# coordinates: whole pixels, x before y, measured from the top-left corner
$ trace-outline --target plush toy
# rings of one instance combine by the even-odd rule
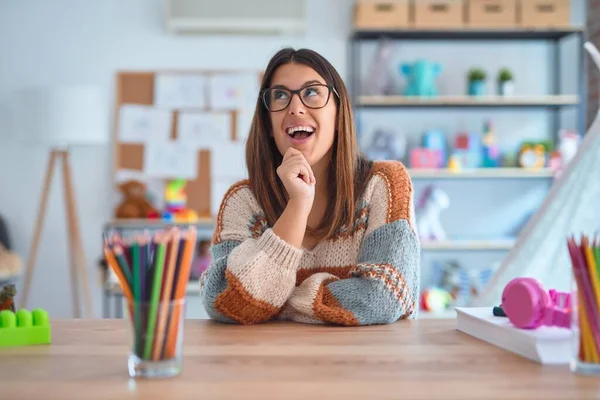
[[[439,64],[430,62],[425,60],[418,60],[413,64],[401,64],[401,72],[407,76],[407,85],[404,92],[405,96],[437,96],[438,92],[435,86],[435,80],[441,72],[441,67]]]
[[[567,165],[575,156],[579,147],[580,141],[580,136],[575,133],[575,132],[564,130],[561,130],[559,135],[560,141],[558,148],[562,163],[563,167]]]
[[[115,211],[116,218],[123,219],[142,219],[147,218],[151,215],[159,212],[157,211],[146,198],[146,187],[144,183],[134,180],[126,181],[118,186],[123,196],[123,200],[118,206]]]
[[[374,133],[370,143],[367,147],[366,153],[371,160],[403,160],[406,155],[406,150],[407,142],[406,137],[396,134],[392,131],[388,131],[381,129],[377,129]]]
[[[424,241],[433,240],[445,240],[447,236],[440,222],[440,214],[442,210],[449,207],[449,197],[445,192],[438,188],[432,186],[428,186],[420,199],[416,211],[417,228],[419,233],[420,239]]]

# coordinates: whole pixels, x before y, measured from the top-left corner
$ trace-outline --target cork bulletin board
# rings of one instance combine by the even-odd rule
[[[115,105],[115,122],[113,138],[114,148],[114,163],[113,174],[115,186],[118,182],[116,178],[118,170],[128,170],[144,172],[144,155],[146,143],[133,143],[121,140],[119,131],[120,123],[120,111],[123,105],[134,105],[155,106],[155,85],[157,74],[185,74],[198,76],[203,75],[209,79],[212,74],[232,74],[241,73],[247,76],[256,76],[256,88],[260,87],[261,71],[235,71],[231,70],[219,71],[192,70],[182,71],[168,71],[119,71],[116,76]],[[211,204],[212,177],[211,164],[211,148],[198,148],[197,153],[197,170],[194,179],[189,179],[186,188],[188,202],[187,206],[196,212],[200,218],[213,218],[215,204]],[[249,121],[245,121],[244,126],[238,126],[239,122],[238,115],[241,110],[235,104],[230,108],[213,108],[209,100],[204,106],[195,108],[169,108],[173,116],[170,132],[170,139],[177,140],[179,113],[184,112],[210,112],[226,113],[230,114],[230,138],[232,142],[239,142],[239,129],[249,130]],[[259,92],[250,94],[254,104],[248,104],[244,111],[246,115],[253,110]]]

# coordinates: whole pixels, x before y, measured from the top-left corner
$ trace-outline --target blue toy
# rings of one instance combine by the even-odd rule
[[[435,86],[435,80],[441,72],[441,67],[439,64],[430,62],[425,60],[418,60],[413,64],[401,64],[401,70],[402,74],[406,75],[408,82],[404,94],[407,96],[426,96],[433,97],[438,95],[438,92]]]
[[[445,134],[440,130],[427,130],[424,135],[424,140],[423,147],[432,150],[439,151],[440,155],[440,165],[437,166],[437,168],[441,168],[445,166],[447,162],[447,147]]]

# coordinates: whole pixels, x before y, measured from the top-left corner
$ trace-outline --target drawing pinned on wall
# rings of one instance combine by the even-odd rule
[[[253,73],[221,73],[210,76],[209,80],[209,89],[210,107],[214,109],[252,109],[255,107],[260,86],[259,77]]]
[[[198,150],[182,141],[167,140],[146,143],[144,153],[144,172],[149,176],[154,178],[173,179],[178,178],[191,180],[196,179],[198,168]]]
[[[236,113],[236,140],[242,142],[246,142],[248,137],[254,115],[254,111],[248,110],[241,110]]]
[[[147,143],[158,140],[159,141],[168,139],[170,137],[173,115],[171,111],[143,105],[131,104],[127,104],[120,107],[119,126],[119,140],[123,143]]]
[[[230,112],[183,112],[178,114],[178,129],[177,136],[178,140],[186,143],[196,149],[212,149],[214,143],[223,143],[231,140],[232,122],[232,116]]]
[[[185,74],[161,73],[155,75],[154,88],[154,104],[159,107],[172,108],[205,108],[206,104],[206,76],[199,74]]]

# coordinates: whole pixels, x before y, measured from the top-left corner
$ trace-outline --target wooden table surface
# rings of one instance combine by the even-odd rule
[[[0,399],[126,399],[133,398],[156,399],[338,399],[527,399],[571,399],[598,398],[600,394],[600,377],[588,377],[572,374],[566,366],[542,366],[475,339],[455,329],[455,320],[423,320],[403,321],[392,325],[348,328],[279,323],[250,326],[223,325],[204,320],[186,320],[184,344],[184,361],[182,374],[175,378],[151,381],[129,379],[127,371],[127,355],[129,348],[129,328],[127,320],[53,320],[52,345],[0,349]]]

